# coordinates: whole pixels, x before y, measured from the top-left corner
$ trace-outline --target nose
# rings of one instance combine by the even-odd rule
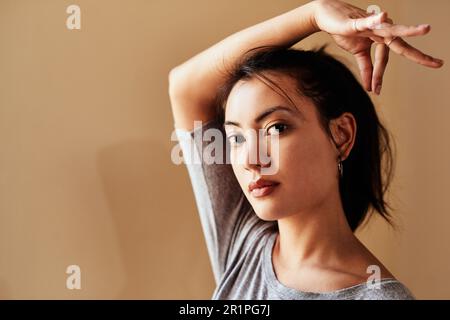
[[[271,161],[266,142],[264,138],[256,133],[257,134],[251,134],[247,139],[244,150],[242,151],[243,161],[244,168],[249,171],[255,171],[259,172],[263,168],[270,167]]]

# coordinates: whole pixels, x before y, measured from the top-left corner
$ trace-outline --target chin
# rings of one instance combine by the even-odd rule
[[[272,206],[257,204],[253,205],[252,203],[252,206],[257,216],[261,219],[265,221],[275,221],[281,218],[282,217],[280,209],[276,209],[276,207]]]
[[[259,213],[255,211],[256,214],[260,219],[268,222],[273,221],[277,221],[280,217],[277,216],[272,214],[259,214]]]
[[[280,219],[286,218],[296,214],[297,213],[302,211],[303,206],[292,206],[286,205],[287,203],[280,201],[270,201],[264,202],[252,201],[251,204],[257,216],[261,219],[265,221],[276,221]]]

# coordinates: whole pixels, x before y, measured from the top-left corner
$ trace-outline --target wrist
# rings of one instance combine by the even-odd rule
[[[318,26],[316,18],[317,16],[317,12],[321,4],[322,0],[313,0],[304,6],[308,8],[308,15],[309,23],[314,33],[322,31],[321,30],[319,26]]]

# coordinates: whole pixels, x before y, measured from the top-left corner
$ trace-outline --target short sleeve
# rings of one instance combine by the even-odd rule
[[[234,252],[242,252],[242,248],[235,247],[245,245],[245,239],[250,237],[254,233],[266,222],[257,217],[241,188],[235,176],[226,151],[228,142],[222,124],[217,120],[213,120],[195,128],[191,131],[180,129],[175,129],[184,162],[188,170],[199,214],[216,283],[220,280]],[[207,159],[209,154],[214,155],[214,163]],[[210,147],[214,141],[215,149]]]

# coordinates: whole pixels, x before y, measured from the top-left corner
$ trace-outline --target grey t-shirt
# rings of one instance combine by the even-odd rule
[[[365,283],[330,292],[322,293],[306,292],[287,287],[277,280],[272,263],[272,251],[278,231],[277,223],[261,220],[255,213],[239,185],[227,157],[226,148],[227,141],[223,127],[218,121],[213,120],[191,131],[176,129],[177,136],[189,174],[211,263],[214,276],[217,286],[211,299],[229,300],[240,299],[246,300],[291,299],[301,300],[308,299],[415,299],[412,293],[400,282],[391,278],[381,280],[379,288],[371,288]],[[206,154],[207,147],[211,142],[202,140],[202,134],[208,129],[212,136],[217,137],[220,132],[223,149],[223,156],[221,163],[208,164],[201,160],[202,149]]]

